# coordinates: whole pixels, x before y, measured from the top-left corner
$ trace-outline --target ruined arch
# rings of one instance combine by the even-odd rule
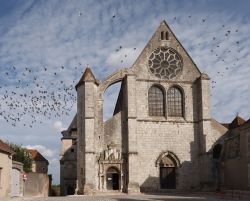
[[[124,75],[128,74],[128,69],[122,69],[118,70],[113,73],[104,80],[103,80],[99,86],[100,98],[102,97],[107,88],[118,82],[122,81],[122,79],[126,76]]]

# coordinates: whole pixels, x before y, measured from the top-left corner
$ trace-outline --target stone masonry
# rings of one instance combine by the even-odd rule
[[[72,153],[75,157],[76,170],[75,186],[75,193],[82,194],[90,194],[116,190],[122,192],[130,193],[145,192],[158,192],[167,189],[192,190],[205,188],[214,189],[214,179],[212,169],[212,158],[211,151],[217,139],[227,131],[221,128],[221,124],[212,119],[210,113],[210,107],[209,76],[200,71],[164,20],[145,47],[133,65],[127,69],[121,69],[115,72],[102,81],[97,80],[88,67],[76,86],[77,96],[77,114],[67,131],[63,131],[61,161],[61,188],[65,190],[63,194],[68,194],[67,188],[71,188],[70,184],[66,185],[67,181],[65,177],[64,165],[68,161],[65,153],[70,149],[74,142],[78,152]],[[170,73],[170,78],[159,77],[159,72],[153,73],[149,68],[152,52],[157,52],[157,48],[166,51],[178,52],[175,57],[179,56],[183,66],[175,74],[169,67],[173,64],[170,57],[162,60],[160,64],[161,72]],[[108,87],[120,81],[121,87],[113,117],[107,121],[103,123],[103,94]],[[150,115],[149,91],[152,87],[158,87],[163,95],[163,115]],[[168,102],[169,92],[173,87],[181,93],[182,115],[178,116],[170,116]]]

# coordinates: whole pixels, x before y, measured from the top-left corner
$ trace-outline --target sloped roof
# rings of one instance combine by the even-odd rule
[[[99,83],[96,79],[90,68],[87,67],[84,72],[81,78],[78,83],[77,83],[75,87],[76,89],[80,86],[85,82],[93,82],[97,84],[98,85]]]
[[[144,59],[143,55],[145,54],[146,50],[147,49],[152,46],[154,40],[157,41],[159,41],[157,35],[163,31],[161,30],[165,30],[167,31],[172,35],[174,39],[178,44],[183,51],[183,53],[187,55],[187,57],[191,62],[194,66],[195,69],[200,76],[202,75],[202,74],[198,67],[192,58],[188,53],[187,51],[182,44],[178,39],[174,33],[170,28],[166,21],[167,20],[163,20],[158,27],[151,38],[143,49],[140,54],[135,61],[132,66],[132,67],[137,66],[138,63],[140,63],[140,60],[141,58]],[[208,74],[207,77],[209,80]],[[138,66],[140,66],[139,64]],[[178,51],[179,53],[179,50]]]
[[[1,140],[0,141],[0,151],[3,152],[13,155],[15,153],[13,149],[8,145]]]
[[[244,119],[237,115],[234,120],[230,123],[229,128],[232,129],[237,127],[245,123],[246,121]]]
[[[27,149],[28,153],[30,153],[32,157],[33,160],[36,161],[44,161],[48,163],[46,164],[49,164],[47,159],[46,159],[40,154],[41,153],[34,149]]]

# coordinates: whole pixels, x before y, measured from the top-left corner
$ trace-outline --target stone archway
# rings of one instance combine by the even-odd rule
[[[159,167],[159,172],[160,188],[163,189],[176,189],[176,173],[177,169],[180,165],[180,162],[176,155],[171,152],[165,152],[161,154],[160,155],[156,162],[156,166]]]

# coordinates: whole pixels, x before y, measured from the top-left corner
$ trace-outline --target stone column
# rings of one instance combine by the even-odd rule
[[[137,193],[141,190],[139,189],[138,176],[138,172],[137,170],[139,169],[138,164],[137,140],[136,127],[137,120],[136,119],[137,115],[136,110],[136,84],[135,75],[128,74],[126,78],[126,82],[127,104],[127,120],[128,150],[128,193]]]

